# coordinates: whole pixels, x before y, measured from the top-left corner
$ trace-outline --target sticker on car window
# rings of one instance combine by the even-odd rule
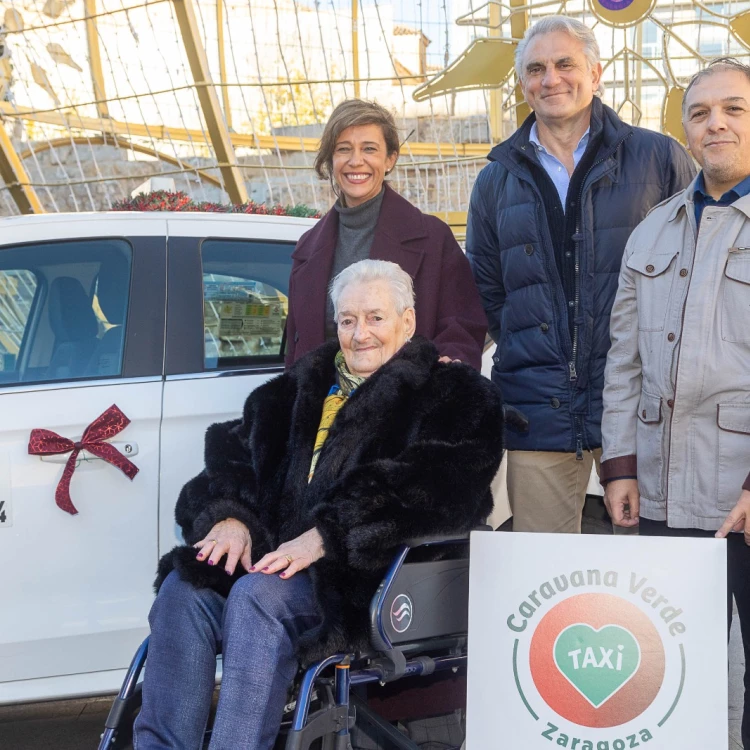
[[[220,305],[219,336],[224,337],[255,335],[281,335],[283,324],[281,303],[267,304],[250,304],[231,302]]]
[[[10,460],[8,454],[0,453],[0,529],[12,526],[11,478],[10,477]]]

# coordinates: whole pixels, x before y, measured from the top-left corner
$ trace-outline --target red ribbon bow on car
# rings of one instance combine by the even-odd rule
[[[56,504],[60,509],[73,515],[78,513],[70,498],[70,481],[77,465],[77,459],[81,450],[85,450],[101,458],[119,469],[132,480],[138,472],[138,468],[112,445],[104,441],[117,435],[130,424],[130,420],[116,405],[112,405],[86,428],[80,441],[76,442],[45,429],[35,429],[31,432],[27,453],[34,455],[56,455],[73,451],[67,462],[55,493]]]

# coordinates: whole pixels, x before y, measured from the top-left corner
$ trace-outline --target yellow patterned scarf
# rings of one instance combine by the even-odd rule
[[[348,398],[360,384],[364,382],[365,378],[353,375],[347,368],[343,353],[339,351],[336,355],[335,360],[337,375],[337,384],[332,387],[324,401],[321,420],[318,428],[308,479],[308,483],[312,480],[321,451],[337,414]]]

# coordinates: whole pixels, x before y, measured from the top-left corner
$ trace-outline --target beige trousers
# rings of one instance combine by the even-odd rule
[[[575,453],[529,451],[507,451],[507,482],[510,505],[513,515],[513,530],[526,532],[581,533],[582,514],[586,492],[594,462],[598,475],[600,471],[601,449],[583,453],[583,460],[577,460]]]

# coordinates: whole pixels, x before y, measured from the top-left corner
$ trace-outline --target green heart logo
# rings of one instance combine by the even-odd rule
[[[640,666],[641,654],[639,643],[631,633],[621,626],[609,625],[596,630],[589,625],[580,623],[568,626],[558,636],[554,645],[554,660],[561,673],[582,696],[595,708],[599,708],[622,688],[635,674]]]

